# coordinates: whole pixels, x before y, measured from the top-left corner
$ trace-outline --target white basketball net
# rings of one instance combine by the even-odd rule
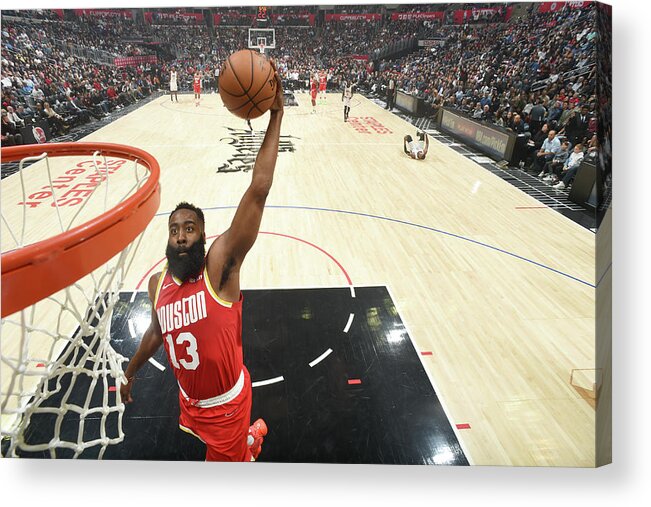
[[[121,365],[126,359],[115,352],[110,343],[110,326],[113,307],[118,299],[121,286],[143,234],[106,263],[72,285],[33,305],[2,320],[2,337],[0,341],[0,356],[2,376],[0,384],[2,451],[4,457],[80,457],[103,457],[107,446],[123,441],[122,418],[124,408],[119,391],[120,384],[126,381]],[[51,173],[50,162],[60,158],[44,156],[21,160],[18,174],[3,179],[3,187],[20,185],[24,202],[28,202],[31,191],[25,187],[25,181],[32,181],[36,170],[47,175],[52,198],[48,211],[60,232],[66,231],[82,223],[80,213],[91,201],[106,211],[139,188],[148,177],[148,171],[134,161],[135,180],[114,185],[109,163],[97,152],[92,155],[92,167],[88,165],[89,178],[93,177],[98,183],[78,210],[67,212],[55,204],[64,192],[57,188],[57,175]],[[15,249],[34,242],[27,233],[39,224],[26,225],[31,211],[23,206],[22,218],[10,208],[16,208],[16,200],[3,198],[2,211],[3,238],[11,237]],[[35,160],[35,164],[25,170],[24,163]],[[3,239],[3,253],[10,249]]]

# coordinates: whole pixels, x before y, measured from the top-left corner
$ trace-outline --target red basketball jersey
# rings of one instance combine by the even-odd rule
[[[201,88],[201,78],[198,76],[194,76],[193,81],[193,85],[195,90],[200,90]]]
[[[196,280],[191,279],[183,283],[171,275],[166,266],[160,278],[155,297],[154,305],[162,331],[164,346],[176,377],[182,389],[191,399],[204,400],[226,393],[233,387],[239,378],[243,368],[242,339],[242,294],[237,302],[227,302],[218,297],[211,285],[205,268]]]
[[[311,91],[316,91],[317,89],[317,82],[313,79],[311,82]]]
[[[321,87],[325,87],[326,85],[326,78],[327,78],[326,74],[321,74],[319,78],[319,83]]]

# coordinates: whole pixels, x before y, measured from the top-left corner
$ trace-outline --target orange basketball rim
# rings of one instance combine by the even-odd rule
[[[159,164],[152,155],[138,148],[118,144],[70,142],[41,145],[28,145],[5,147],[1,150],[2,162],[18,161],[26,157],[39,156],[45,152],[49,156],[66,156],[89,155],[99,151],[102,156],[123,158],[145,166],[149,171],[149,177],[136,192],[111,209],[82,224],[55,236],[2,254],[1,279],[1,314],[3,318],[26,308],[70,285],[105,263],[129,245],[146,227],[155,215],[160,203]]]

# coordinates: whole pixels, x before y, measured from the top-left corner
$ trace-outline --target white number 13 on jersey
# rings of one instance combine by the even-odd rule
[[[186,342],[188,342],[185,352],[190,358],[192,360],[181,359],[177,361],[172,335],[168,333],[165,337],[168,345],[170,359],[174,367],[178,369],[182,367],[187,370],[194,370],[199,366],[200,362],[198,354],[196,338],[189,332],[183,332],[178,335],[176,339],[176,344],[181,345]]]

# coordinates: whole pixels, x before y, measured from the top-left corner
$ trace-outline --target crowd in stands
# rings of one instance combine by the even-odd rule
[[[57,38],[65,29],[62,22],[38,24],[4,21],[2,27],[2,105],[3,119],[2,144],[19,144],[23,141],[22,136],[15,135],[19,128],[44,119],[54,135],[59,135],[78,125],[102,118],[151,94],[160,84],[160,80],[151,70],[144,67],[119,67],[101,64],[67,54],[64,46],[58,45]],[[4,122],[5,112],[8,121],[11,125],[5,126]],[[107,44],[114,43],[107,38]]]
[[[474,119],[517,131],[527,148],[520,164],[563,189],[568,184],[560,180],[561,173],[543,169],[537,157],[544,141],[543,128],[567,140],[570,154],[579,145],[586,155],[594,156],[596,149],[597,111],[595,65],[596,51],[595,9],[568,9],[557,13],[533,14],[507,24],[495,24],[433,27],[434,32],[445,40],[443,45],[420,50],[394,60],[381,62],[377,70],[370,74],[366,84],[378,92],[384,90],[389,79],[394,78],[399,90],[422,98],[429,104],[430,114],[435,115],[440,107],[454,108],[465,113]],[[551,163],[562,145],[554,143],[554,152],[544,154],[543,161]]]
[[[393,78],[398,90],[424,99],[432,116],[442,107],[454,108],[475,119],[518,132],[527,144],[521,163],[542,176],[555,173],[560,184],[564,162],[558,152],[568,153],[568,161],[579,145],[587,153],[596,130],[595,67],[595,9],[568,9],[543,15],[536,12],[508,22],[453,25],[444,20],[392,20],[383,6],[336,6],[336,13],[383,13],[381,20],[347,20],[300,27],[276,26],[276,48],[270,51],[290,89],[305,88],[316,69],[327,69],[330,87],[337,89],[344,81],[356,83],[359,91],[384,96],[388,81]],[[218,69],[229,54],[248,45],[248,29],[256,12],[253,6],[245,11],[221,7],[210,12],[221,14],[221,24],[178,25],[167,19],[154,19],[152,24],[139,24],[132,20],[86,16],[73,21],[63,21],[49,11],[3,11],[3,15],[15,15],[32,20],[2,19],[2,144],[18,144],[22,141],[17,127],[34,119],[45,119],[55,134],[64,133],[78,124],[101,118],[150,95],[155,90],[166,89],[171,67],[178,68],[181,89],[189,85],[193,69],[204,70],[204,87],[216,89]],[[140,35],[167,45],[169,58],[160,57],[157,63],[118,67],[74,56],[68,50],[73,44],[96,49],[115,56],[141,55],[149,52],[135,41]],[[352,59],[351,55],[372,55],[375,50],[409,39],[431,39],[437,42],[431,47],[416,49],[379,61]],[[544,156],[544,164],[537,158],[549,131],[570,144],[553,143],[554,151]],[[317,14],[315,7],[272,7],[267,14]],[[400,12],[422,12],[442,9],[440,5],[401,5]]]

